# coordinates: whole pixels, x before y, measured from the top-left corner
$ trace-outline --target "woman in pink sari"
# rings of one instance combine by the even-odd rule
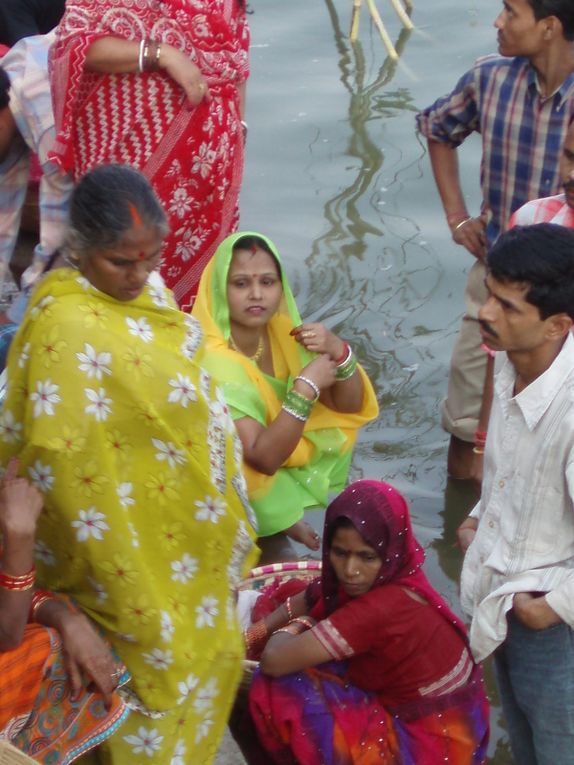
[[[133,165],[148,177],[169,216],[170,232],[164,243],[162,275],[182,308],[190,308],[202,270],[219,244],[236,226],[244,152],[243,104],[248,68],[249,35],[245,14],[245,0],[76,0],[68,0],[50,61],[52,88],[57,136],[51,158],[77,179],[98,164],[116,163]]]

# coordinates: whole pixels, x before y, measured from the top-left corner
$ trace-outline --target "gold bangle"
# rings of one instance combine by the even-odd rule
[[[302,625],[303,629],[300,629],[300,632],[311,629],[315,626],[314,621],[311,617],[302,615],[304,616],[296,617],[291,620],[290,624],[295,624]]]
[[[472,216],[470,216],[464,219],[454,226],[453,231],[454,232],[458,231],[458,230],[464,226],[473,219]]]
[[[263,619],[262,619],[244,631],[244,638],[246,646],[249,649],[267,637],[268,633],[268,629]]]

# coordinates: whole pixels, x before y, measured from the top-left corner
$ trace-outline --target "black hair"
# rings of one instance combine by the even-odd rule
[[[541,223],[529,226],[518,226],[505,233],[499,238],[490,251],[487,258],[487,266],[490,274],[499,282],[523,284],[527,286],[526,301],[537,307],[543,320],[555,314],[564,313],[574,320],[574,230],[555,224]]]
[[[347,529],[351,528],[357,530],[354,524],[347,516],[338,516],[331,524],[330,522],[324,541],[328,548],[331,546],[333,538],[337,530],[342,529],[342,528]]]
[[[9,77],[5,70],[0,66],[0,111],[8,107],[10,99],[9,91],[11,85]]]
[[[127,232],[140,220],[143,225],[156,228],[160,236],[165,236],[169,229],[166,215],[149,181],[138,171],[128,166],[111,164],[97,167],[88,172],[80,179],[71,196],[67,245],[76,256],[81,257],[93,250],[111,249],[117,246]]]
[[[562,25],[564,37],[570,41],[574,41],[574,3],[570,0],[527,0],[532,8],[536,20],[539,21],[550,16],[554,16],[558,18]]]
[[[244,235],[235,241],[233,247],[233,251],[242,250],[252,251],[256,248],[262,250],[271,256],[277,268],[279,277],[282,277],[282,272],[281,265],[276,258],[268,243],[262,238],[256,235]]]

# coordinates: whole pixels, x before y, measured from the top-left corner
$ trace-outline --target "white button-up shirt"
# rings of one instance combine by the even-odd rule
[[[481,499],[470,515],[479,519],[477,533],[465,556],[461,580],[461,598],[463,609],[472,619],[470,635],[471,647],[477,660],[483,660],[506,638],[506,612],[512,608],[513,595],[518,592],[545,592],[548,603],[569,626],[574,628],[574,341],[569,333],[560,353],[548,369],[517,395],[513,395],[516,377],[514,369],[505,354],[497,354],[493,404],[485,453],[484,476]]]

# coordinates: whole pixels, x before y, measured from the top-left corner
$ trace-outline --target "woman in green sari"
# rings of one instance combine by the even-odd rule
[[[205,335],[205,356],[201,362],[220,383],[243,446],[244,467],[250,500],[258,520],[260,537],[268,537],[283,532],[313,549],[319,549],[319,537],[303,519],[305,508],[326,506],[330,492],[339,492],[346,483],[357,429],[377,417],[378,407],[372,385],[347,344],[319,323],[302,323],[276,248],[266,237],[251,232],[234,234],[224,241],[203,273],[193,314],[202,324]]]

